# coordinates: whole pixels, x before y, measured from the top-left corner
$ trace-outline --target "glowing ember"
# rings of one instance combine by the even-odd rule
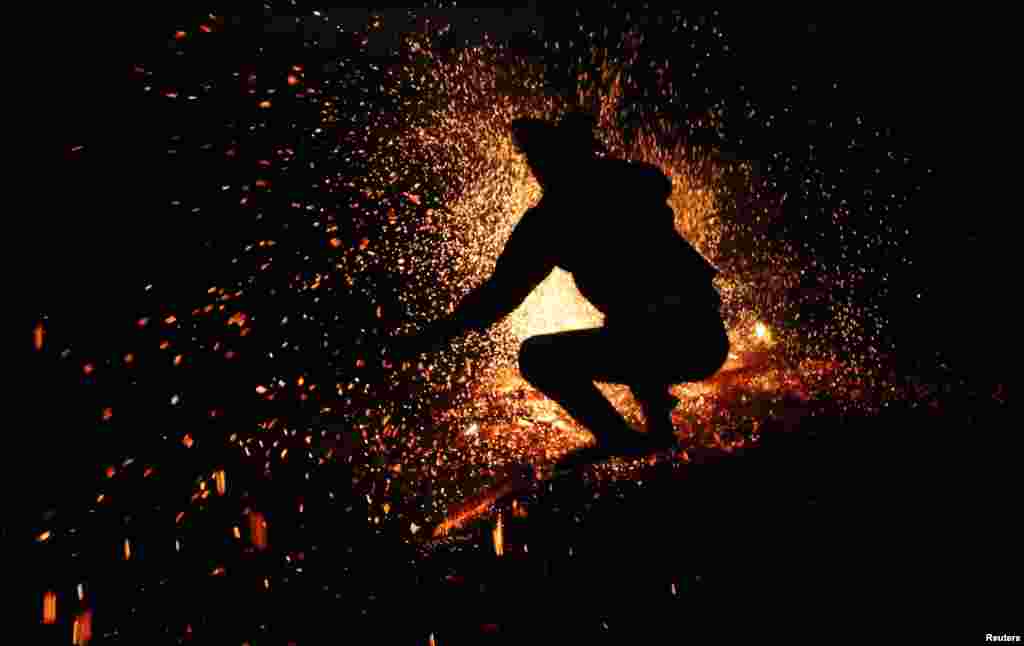
[[[33,331],[33,343],[36,350],[38,351],[42,349],[44,340],[45,330],[42,322],[38,322]]]
[[[500,557],[504,552],[504,548],[503,523],[502,514],[498,513],[496,524],[493,530],[493,542],[496,555]]]
[[[45,624],[52,624],[56,623],[57,605],[57,600],[56,593],[52,591],[48,591],[44,594],[43,607],[43,615],[42,622]]]
[[[92,610],[85,610],[74,619],[72,630],[72,643],[76,646],[82,646],[88,643],[92,637]]]
[[[251,512],[249,516],[250,540],[257,550],[261,551],[267,549],[267,522],[262,514],[257,512]]]

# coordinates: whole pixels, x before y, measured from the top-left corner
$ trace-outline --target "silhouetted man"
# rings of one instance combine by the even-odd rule
[[[483,330],[513,312],[556,266],[572,274],[580,293],[606,317],[604,327],[536,336],[522,343],[518,365],[525,380],[554,400],[595,436],[596,446],[578,450],[559,461],[560,470],[616,456],[643,456],[675,445],[671,413],[676,401],[668,391],[671,384],[708,379],[725,363],[730,344],[719,311],[721,300],[711,281],[718,272],[675,230],[673,210],[667,204],[672,182],[655,166],[607,158],[594,138],[592,120],[579,114],[566,117],[556,126],[540,120],[520,119],[511,124],[514,140],[543,189],[542,201],[523,216],[508,240],[492,276],[459,304],[455,311],[417,335],[388,341],[394,359],[441,347],[468,329]],[[628,384],[643,409],[648,434],[636,433],[596,387],[594,382]]]

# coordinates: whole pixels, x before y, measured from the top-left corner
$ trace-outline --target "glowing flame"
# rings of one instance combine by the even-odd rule
[[[130,540],[126,538],[124,541],[124,560],[130,560],[131,556],[131,551]]]
[[[218,495],[223,496],[226,490],[226,475],[224,470],[217,470],[214,475],[215,479],[216,489]]]

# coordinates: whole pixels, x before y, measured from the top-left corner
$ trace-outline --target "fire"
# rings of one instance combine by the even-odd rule
[[[226,475],[224,470],[217,470],[214,475],[215,479],[216,489],[218,495],[223,496],[226,490]]]
[[[124,560],[131,560],[131,550],[130,539],[125,538],[124,543]]]

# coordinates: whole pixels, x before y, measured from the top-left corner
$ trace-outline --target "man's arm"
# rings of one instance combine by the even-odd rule
[[[531,210],[524,216],[514,230],[496,264],[495,271],[485,282],[468,294],[451,314],[431,324],[422,334],[429,346],[444,345],[468,330],[484,330],[514,311],[525,299],[551,272],[556,265],[548,250],[550,246],[544,238],[543,222],[538,220],[543,214]]]

